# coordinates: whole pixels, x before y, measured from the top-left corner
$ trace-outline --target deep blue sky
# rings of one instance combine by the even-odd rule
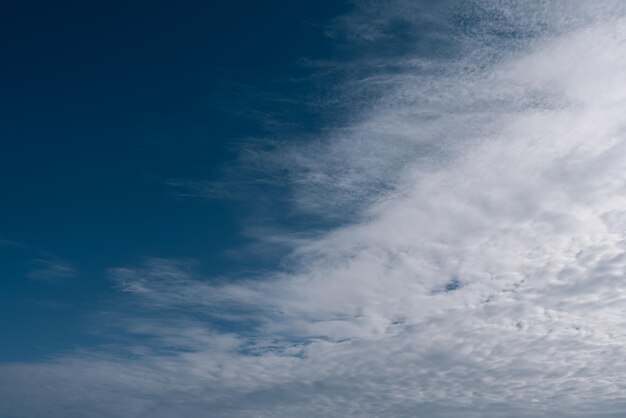
[[[167,182],[176,179],[218,180],[235,157],[241,139],[271,135],[273,130],[263,120],[266,114],[293,130],[306,131],[318,126],[316,112],[307,106],[288,104],[286,99],[306,104],[307,97],[325,93],[301,59],[325,59],[336,52],[324,34],[324,24],[349,7],[342,2],[236,1],[15,2],[4,6],[0,26],[0,50],[4,61],[0,69],[0,191],[0,326],[3,330],[0,360],[36,359],[93,342],[91,314],[107,307],[114,290],[105,270],[148,257],[201,259],[203,269],[216,274],[237,267],[223,252],[246,244],[240,226],[255,197],[234,201],[219,199],[181,199]],[[59,264],[75,271],[66,275],[51,266]]]

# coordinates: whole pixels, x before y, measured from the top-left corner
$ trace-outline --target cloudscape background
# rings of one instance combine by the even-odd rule
[[[78,417],[253,417],[606,418],[626,415],[626,4],[620,1],[537,0],[396,1],[335,2],[131,2],[98,7],[80,2],[15,7],[7,14],[2,47],[8,60],[2,71],[2,211],[0,245],[2,284],[2,343],[0,347],[0,414],[1,418]]]

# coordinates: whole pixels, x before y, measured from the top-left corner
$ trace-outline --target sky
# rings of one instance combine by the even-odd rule
[[[544,0],[237,1],[139,1],[95,3],[75,1],[8,4],[0,20],[0,191],[0,418],[332,417],[525,418],[617,418],[626,415],[626,60],[626,5],[622,1]]]

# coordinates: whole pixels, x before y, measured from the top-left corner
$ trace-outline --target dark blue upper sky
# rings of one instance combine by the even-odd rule
[[[105,270],[149,257],[198,259],[211,274],[237,267],[223,252],[245,244],[240,223],[256,196],[238,200],[181,198],[168,183],[175,179],[216,180],[237,156],[238,142],[245,138],[271,135],[273,129],[305,131],[320,125],[315,110],[305,105],[308,97],[324,94],[321,84],[315,81],[302,59],[324,59],[337,52],[324,34],[324,25],[348,7],[344,2],[236,1],[15,2],[4,7],[0,27],[0,50],[4,61],[0,69],[0,191],[0,323],[5,341],[0,346],[0,360],[36,358],[88,343],[89,316],[103,307],[114,291]]]

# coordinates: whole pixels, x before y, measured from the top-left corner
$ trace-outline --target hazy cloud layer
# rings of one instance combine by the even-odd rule
[[[46,362],[6,364],[0,367],[0,411],[14,417],[421,417],[617,417],[626,412],[626,280],[626,14],[620,2],[484,1],[429,7],[427,2],[362,3],[356,12],[337,21],[332,34],[354,33],[371,53],[351,66],[363,65],[362,77],[349,84],[346,100],[365,100],[348,125],[307,147],[282,148],[272,155],[272,162],[289,168],[294,204],[301,211],[347,215],[343,226],[316,238],[295,241],[284,271],[238,281],[202,277],[192,265],[170,260],[148,260],[144,265],[110,270],[121,292],[141,307],[142,314],[120,320],[133,343],[66,355]],[[429,34],[438,38],[446,34],[447,53],[438,55],[411,44],[424,21],[438,27]],[[379,47],[400,34],[407,47],[385,56]]]

